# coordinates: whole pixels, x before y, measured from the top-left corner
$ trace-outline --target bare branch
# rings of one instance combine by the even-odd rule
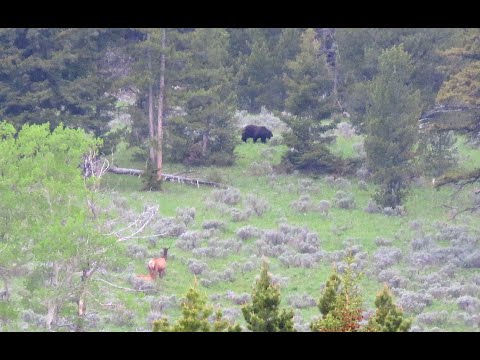
[[[446,205],[442,205],[445,207],[450,209],[454,211],[455,212],[451,215],[450,219],[454,221],[455,217],[462,213],[469,211],[472,213],[478,210],[480,210],[480,205],[475,206],[473,207],[465,208],[461,210],[458,210],[457,208]]]
[[[113,287],[124,290],[136,292],[143,292],[143,290],[138,290],[122,287],[111,283],[105,280],[97,278],[95,278],[91,280],[94,280],[101,281]]]
[[[439,178],[435,180],[434,187],[437,188],[447,184],[455,183],[455,184],[459,183],[460,189],[464,187],[465,185],[474,183],[480,180],[480,168],[475,170],[468,173],[450,176],[446,175]]]
[[[127,240],[132,238],[136,235],[143,231],[157,213],[159,208],[158,206],[153,206],[147,208],[136,220],[131,223],[126,227],[122,229],[114,231],[110,233],[104,235],[108,236],[113,235],[117,237],[119,242]],[[128,235],[120,234],[133,227],[138,229],[134,231],[134,232]],[[148,216],[148,218],[144,218]]]
[[[423,114],[422,114],[420,119],[418,120],[421,122],[430,121],[431,119],[437,115],[442,113],[461,112],[476,110],[478,110],[478,108],[465,105],[452,106],[452,105],[448,106],[444,105],[439,105],[434,108],[427,111]]]

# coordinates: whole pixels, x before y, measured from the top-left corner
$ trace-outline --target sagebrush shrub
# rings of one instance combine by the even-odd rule
[[[207,220],[203,222],[202,227],[204,229],[213,229],[224,230],[225,228],[225,224],[223,221],[217,220]]]
[[[381,213],[382,211],[381,207],[374,201],[371,199],[370,199],[367,204],[367,205],[363,210],[368,213],[370,214],[377,213]]]
[[[480,309],[480,301],[478,298],[467,295],[463,296],[462,296],[456,300],[456,303],[458,307],[462,310],[473,311],[477,311],[475,310]]]
[[[344,209],[352,209],[356,208],[356,205],[355,200],[353,194],[344,192],[345,191],[339,190],[341,191],[337,191],[335,195],[334,194],[333,202],[336,207]]]
[[[253,211],[251,209],[241,210],[234,208],[232,210],[231,208],[230,214],[232,218],[232,221],[236,222],[245,221],[253,214]]]
[[[238,204],[241,200],[242,198],[240,190],[234,188],[231,188],[227,189],[219,189],[212,191],[212,196],[214,200],[214,201],[222,203],[229,205],[234,205]]]
[[[182,222],[187,226],[194,221],[196,214],[196,209],[192,207],[193,208],[177,208],[176,211],[176,218]]]
[[[249,210],[250,208],[252,212],[258,216],[262,216],[269,208],[269,204],[267,200],[258,197],[251,194],[248,194],[246,198],[246,205]]]
[[[300,309],[312,307],[316,307],[317,306],[316,301],[316,299],[307,294],[297,294],[293,295],[290,295],[290,296],[286,298],[287,303],[293,307],[296,308]]]
[[[181,235],[179,239],[175,243],[177,247],[183,250],[191,250],[196,248],[199,246],[202,239],[202,235],[200,232],[196,231],[187,231]]]
[[[195,259],[188,259],[187,264],[189,271],[193,273],[195,275],[199,275],[203,273],[204,271],[208,270],[208,266],[206,263],[199,261]]]
[[[258,237],[260,236],[262,232],[254,226],[248,225],[238,229],[236,232],[237,237],[241,239],[242,240],[246,240],[252,238]]]

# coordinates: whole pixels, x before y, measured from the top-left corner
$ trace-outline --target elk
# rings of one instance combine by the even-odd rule
[[[147,266],[150,274],[154,274],[157,275],[157,273],[160,277],[164,276],[166,271],[167,261],[168,248],[163,248],[163,255],[159,258],[154,258],[149,261]]]
[[[157,275],[157,273],[149,268],[148,267],[149,273],[149,275],[145,275],[141,274],[135,276],[145,281],[154,281],[156,279]]]

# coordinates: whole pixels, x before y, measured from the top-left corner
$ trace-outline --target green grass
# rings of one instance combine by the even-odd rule
[[[106,202],[116,197],[125,197],[128,207],[140,211],[145,204],[158,204],[161,216],[174,217],[177,208],[192,207],[196,209],[196,218],[188,230],[200,230],[205,220],[223,220],[227,228],[218,236],[223,239],[234,238],[236,230],[248,224],[261,229],[277,229],[279,221],[308,229],[318,234],[321,250],[330,251],[343,249],[345,240],[361,245],[371,258],[377,247],[374,241],[378,236],[393,240],[393,245],[402,249],[404,253],[410,251],[410,242],[414,233],[410,225],[413,220],[421,222],[425,231],[435,231],[437,221],[448,222],[448,214],[444,204],[451,201],[452,188],[444,187],[439,190],[433,189],[429,184],[413,186],[406,203],[407,214],[401,217],[367,213],[363,210],[374,192],[374,186],[368,183],[366,191],[359,189],[357,179],[349,179],[353,187],[346,190],[353,193],[357,205],[355,209],[348,210],[332,207],[327,216],[314,212],[299,213],[292,208],[291,203],[299,199],[302,193],[299,189],[300,182],[306,178],[300,174],[278,175],[273,179],[268,175],[252,175],[252,166],[263,164],[277,165],[287,147],[264,144],[241,143],[236,149],[237,162],[233,167],[213,168],[190,168],[176,164],[164,164],[164,173],[188,172],[184,176],[203,178],[213,177],[220,178],[223,183],[240,190],[244,200],[248,193],[269,202],[269,210],[262,216],[252,216],[247,221],[233,222],[229,214],[224,214],[214,209],[206,209],[204,202],[216,190],[208,187],[196,187],[165,182],[161,192],[149,192],[141,191],[143,185],[139,177],[106,174],[101,183]],[[288,295],[306,293],[318,300],[320,288],[331,273],[332,265],[324,261],[315,269],[286,268],[276,259],[272,258],[270,270],[273,274],[288,278],[287,285],[281,288],[283,306]],[[173,246],[169,252],[175,256],[168,263],[167,275],[156,283],[157,295],[176,295],[181,298],[193,283],[193,276],[186,265],[186,260],[196,255]],[[219,282],[207,288],[199,286],[206,295],[225,294],[229,289],[239,293],[250,293],[255,279],[261,269],[259,264],[253,271],[236,274],[235,282]],[[126,306],[137,313],[136,326],[149,329],[146,319],[150,310],[143,294],[137,292],[125,296],[121,290],[111,290]],[[323,176],[313,180],[313,191],[308,194],[314,204],[322,200],[331,201],[338,189],[330,185]],[[210,269],[221,272],[234,261],[244,262],[253,255],[245,250],[221,259],[199,259],[208,263]],[[372,309],[375,295],[383,286],[374,278],[365,275],[361,283],[366,306]],[[345,157],[357,156],[352,145],[361,141],[361,137],[355,136],[349,139],[339,138],[333,146],[333,151]],[[480,152],[461,142],[459,147],[463,165],[468,163],[468,167],[480,166]],[[121,148],[115,155],[115,164],[124,167],[143,168],[143,163],[132,160],[132,149]],[[128,259],[136,273],[146,273],[145,266],[147,259]],[[320,315],[318,309],[314,307],[298,311],[308,323],[311,317]],[[452,306],[440,302],[432,305],[426,311],[442,309],[455,310]],[[156,253],[165,245],[172,243],[175,239],[159,240],[155,248],[149,250]],[[446,329],[457,331],[472,330],[461,324],[446,324]],[[165,314],[173,318],[180,315],[179,307],[165,310]],[[215,303],[223,307],[240,307],[223,298]],[[454,223],[472,223],[472,215],[465,214]],[[127,273],[117,278],[119,286],[130,287],[126,279]],[[125,241],[125,247],[132,243],[148,245],[147,239]],[[245,240],[244,248],[253,247],[256,239]],[[105,330],[124,331],[125,327],[112,326]],[[403,270],[405,259],[397,266]],[[245,204],[241,203],[234,207],[243,208]],[[469,201],[467,196],[459,201]],[[242,316],[239,323],[244,324]]]

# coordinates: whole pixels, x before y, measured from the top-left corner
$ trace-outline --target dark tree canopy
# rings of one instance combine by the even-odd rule
[[[41,28],[33,29],[18,28],[14,29],[1,29],[0,34],[0,41],[2,48],[0,55],[0,117],[18,125],[50,122],[53,128],[61,122],[70,127],[81,127],[98,135],[106,132],[108,121],[112,119],[115,100],[112,93],[112,75],[106,62],[108,49],[124,36],[127,31],[119,29],[103,29],[85,28],[79,29]]]

